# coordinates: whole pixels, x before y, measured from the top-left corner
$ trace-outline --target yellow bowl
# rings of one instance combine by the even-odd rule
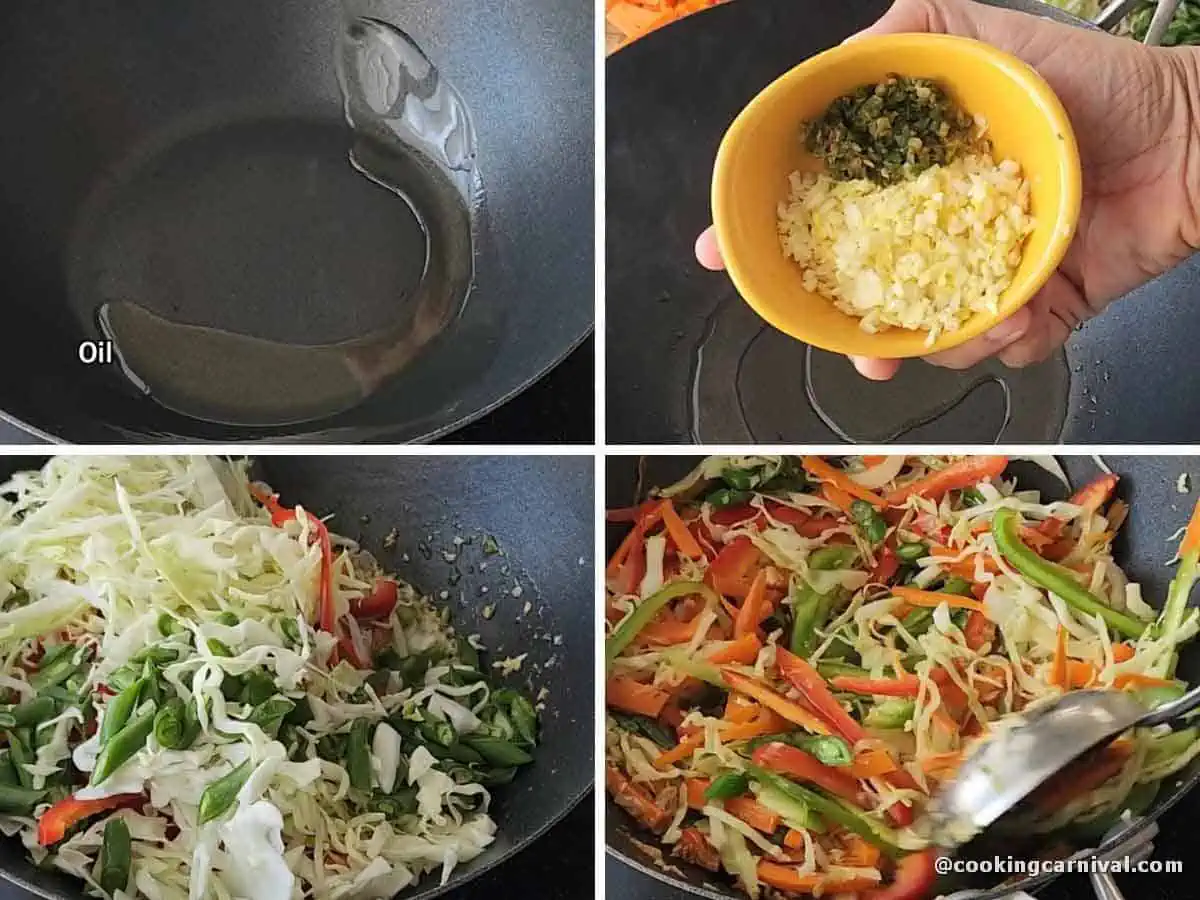
[[[1081,177],[1077,145],[1066,111],[1045,81],[1025,62],[981,42],[947,35],[901,34],[859,38],[810,58],[769,85],[740,113],[722,140],[717,157],[712,188],[712,206],[718,241],[730,275],[742,297],[770,324],[799,340],[835,352],[884,358],[911,357],[948,349],[982,333],[1026,304],[1058,266],[1074,234],[1081,202]],[[790,172],[821,170],[821,164],[804,150],[801,124],[820,115],[833,100],[860,85],[882,81],[889,74],[936,79],[967,112],[985,117],[996,158],[1016,159],[1031,184],[1031,211],[1036,224],[1025,244],[1022,262],[995,315],[980,313],[927,347],[928,332],[894,328],[874,334],[861,330],[858,319],[838,311],[830,300],[803,289],[801,267],[782,253],[777,227],[777,206],[786,196]]]

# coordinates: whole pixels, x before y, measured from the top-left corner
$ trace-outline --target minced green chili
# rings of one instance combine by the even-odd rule
[[[972,117],[959,107],[939,84],[927,79],[890,75],[880,83],[863,85],[833,101],[822,115],[805,125],[806,149],[824,162],[829,174],[838,180],[867,179],[882,185],[894,184],[935,165],[943,165],[953,161],[977,143]]]
[[[1074,575],[1069,569],[1044,559],[1024,544],[1020,538],[1018,516],[1013,509],[1001,508],[996,511],[991,525],[999,552],[1010,565],[1033,583],[1059,596],[1070,606],[1088,615],[1098,615],[1112,628],[1123,635],[1136,638],[1142,635],[1148,625],[1108,606],[1076,581]]]

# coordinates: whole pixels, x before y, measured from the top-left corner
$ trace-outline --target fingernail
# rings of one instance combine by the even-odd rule
[[[1023,310],[999,323],[985,333],[984,338],[991,343],[1006,344],[1022,336],[1029,327],[1029,315]]]

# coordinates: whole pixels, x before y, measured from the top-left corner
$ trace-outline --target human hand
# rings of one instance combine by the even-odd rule
[[[992,356],[1015,368],[1043,360],[1064,343],[1073,329],[1128,292],[1186,259],[1200,244],[1200,51],[1192,48],[1148,48],[1136,42],[966,0],[898,0],[882,18],[862,34],[939,32],[979,39],[1019,57],[1034,67],[1056,92],[1071,119],[1080,149],[1084,191],[1077,232],[1059,269],[1027,305],[988,332],[956,348],[924,357],[930,363],[956,369],[967,368]],[[696,241],[696,256],[701,265],[717,271],[725,267],[711,226]],[[899,368],[900,361],[854,357],[859,373],[874,380],[889,380]]]

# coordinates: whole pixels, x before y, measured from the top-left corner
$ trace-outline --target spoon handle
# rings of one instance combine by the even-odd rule
[[[1092,872],[1090,876],[1093,887],[1098,900],[1125,900],[1123,895],[1112,876],[1106,872]]]
[[[1177,700],[1159,706],[1138,721],[1138,725],[1145,726],[1150,726],[1162,724],[1172,721],[1200,706],[1200,685],[1190,690]]]

